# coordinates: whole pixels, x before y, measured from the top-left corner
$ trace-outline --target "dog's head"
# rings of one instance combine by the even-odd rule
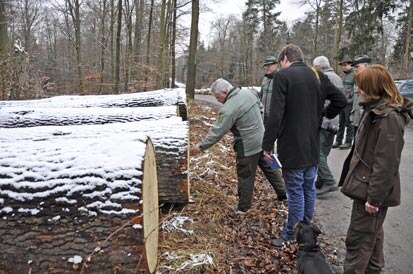
[[[314,246],[316,245],[317,241],[317,237],[321,232],[318,227],[317,227],[311,223],[304,221],[300,221],[295,225],[294,229],[294,233],[296,240],[299,245]]]

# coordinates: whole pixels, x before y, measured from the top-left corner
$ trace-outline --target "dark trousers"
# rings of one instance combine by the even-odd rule
[[[349,229],[348,230],[346,240],[346,254],[344,262],[344,274],[379,274],[384,266],[383,239],[384,241],[383,225],[387,212],[387,208],[380,208],[379,212],[375,214],[370,214],[365,211],[365,202],[354,200],[353,205]]]
[[[250,156],[243,157],[237,156],[237,165],[238,187],[238,195],[239,199],[238,210],[243,211],[247,211],[251,207],[254,188],[254,184],[256,172],[257,167],[260,153],[255,154]]]
[[[275,170],[265,165],[265,160],[262,159],[263,155],[261,155],[259,161],[258,160],[258,165],[273,188],[279,198],[284,198],[286,195],[286,190],[283,178],[282,177],[280,169]]]
[[[323,186],[332,186],[336,185],[336,182],[328,165],[327,158],[331,150],[331,148],[333,144],[334,137],[334,133],[328,131],[323,129],[320,129],[320,153],[319,160],[318,175],[318,179]]]
[[[353,132],[353,127],[350,120],[350,114],[352,109],[352,105],[351,104],[347,104],[344,109],[340,112],[339,117],[339,129],[337,133],[336,139],[336,143],[337,142],[341,144],[343,140],[345,131],[345,129],[347,130],[346,134],[345,143],[347,143],[351,144],[353,140],[354,133]]]

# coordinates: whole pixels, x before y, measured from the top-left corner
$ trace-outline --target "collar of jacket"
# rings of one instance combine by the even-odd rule
[[[273,76],[275,72],[269,74],[265,74],[265,77],[270,78],[268,79],[273,79]]]
[[[293,66],[304,66],[308,67],[304,62],[300,61],[295,61],[291,63],[290,67]]]
[[[232,94],[236,89],[239,89],[237,87],[233,87],[228,93],[226,97],[225,96],[224,104],[225,104],[227,100],[231,97],[232,97]],[[233,94],[234,96],[235,94],[236,93]]]
[[[368,102],[361,102],[360,104],[365,110],[369,110],[375,114],[377,116],[383,117],[387,116],[390,112],[396,110],[397,112],[401,112],[401,105],[397,104],[391,104],[385,103],[381,98],[377,100],[372,100]]]
[[[342,71],[346,74],[349,74],[353,72],[354,70],[352,67],[351,69],[347,71]]]

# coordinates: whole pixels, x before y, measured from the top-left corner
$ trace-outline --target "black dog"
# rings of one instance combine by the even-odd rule
[[[312,224],[304,221],[300,221],[302,222],[297,223],[294,229],[295,238],[298,244],[297,261],[298,274],[332,274],[331,270],[325,259],[324,255],[322,254],[318,245],[317,244],[317,236],[322,232]]]

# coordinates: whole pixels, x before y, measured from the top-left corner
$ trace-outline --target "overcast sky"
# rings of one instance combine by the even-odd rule
[[[202,12],[200,15],[199,28],[201,35],[201,39],[207,44],[212,34],[210,32],[211,28],[211,24],[215,19],[223,16],[227,16],[231,14],[235,15],[236,17],[241,18],[243,12],[246,8],[244,0],[220,0],[219,3],[216,3],[212,0],[206,0],[207,4],[206,4],[211,11],[209,12]],[[303,17],[305,11],[309,8],[305,6],[301,7],[292,4],[293,0],[281,0],[278,11],[281,11],[280,19],[286,21],[290,24],[294,21]]]

